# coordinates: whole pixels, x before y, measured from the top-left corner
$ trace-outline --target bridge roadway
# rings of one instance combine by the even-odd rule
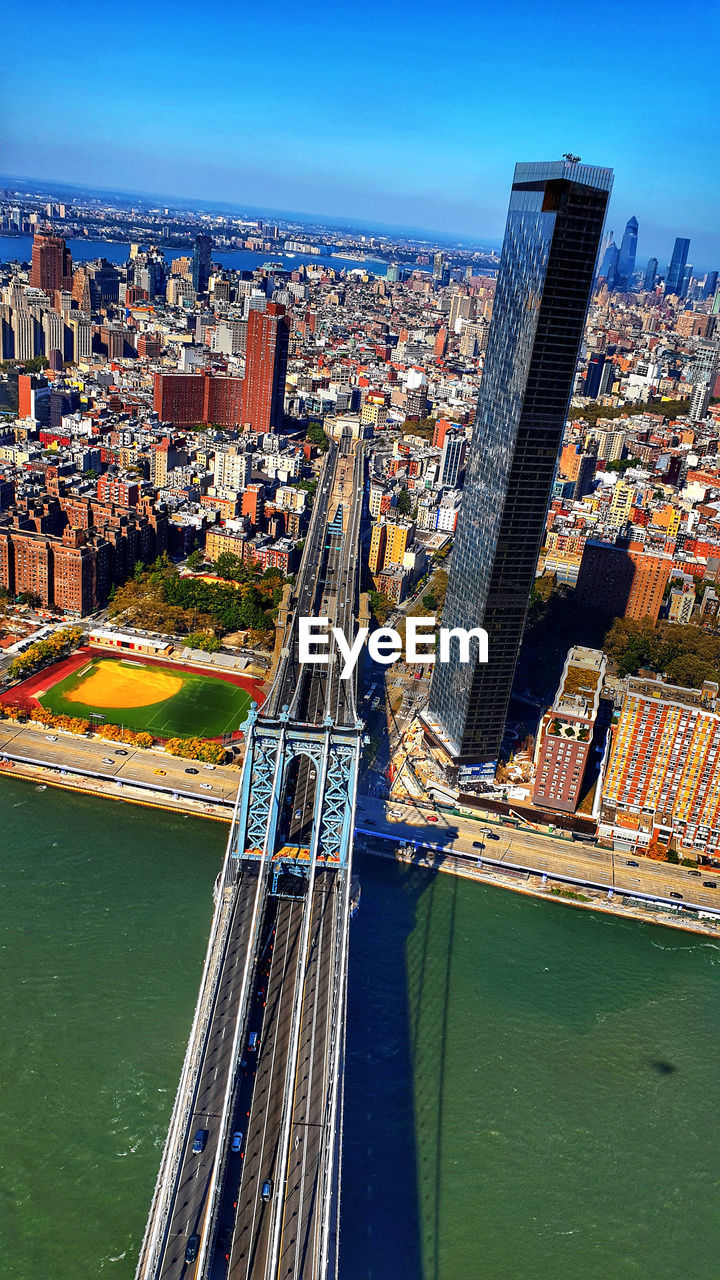
[[[172,1125],[137,1274],[138,1280],[250,1280],[319,1280],[334,1273],[330,1203],[339,1092],[338,1067],[343,1055],[350,866],[326,868],[314,858],[318,835],[314,830],[316,768],[304,754],[273,786],[282,788],[274,848],[305,842],[314,850],[304,879],[284,874],[275,894],[268,891],[268,862],[241,861],[237,879],[232,859],[226,858],[223,884],[232,914],[191,1109],[185,1105],[178,1175],[172,1183],[168,1221],[159,1254],[152,1249],[153,1223],[162,1220],[159,1209],[172,1178]],[[357,595],[357,544],[363,488],[362,447],[351,450],[333,443],[326,458],[297,585],[296,601],[273,691],[262,713],[276,716],[292,703],[290,722],[323,728],[329,720],[356,728],[354,680],[340,682],[336,653],[328,665],[298,663],[296,617],[328,615],[335,624],[351,626]],[[329,535],[327,520],[343,504],[344,536]],[[199,1127],[209,1132],[204,1152],[192,1153],[193,1136]],[[185,1257],[191,1236],[199,1236],[197,1259]],[[233,1133],[242,1135],[240,1151],[229,1149]],[[272,1179],[272,1198],[263,1199],[262,1186]]]
[[[318,871],[312,888],[311,915],[304,975],[300,971],[299,937],[306,903],[283,903],[292,940],[278,969],[274,950],[268,985],[268,1000],[251,1109],[236,1219],[227,1273],[228,1280],[292,1280],[319,1275],[321,1218],[329,1188],[323,1181],[324,1164],[334,1154],[326,1149],[330,1081],[328,1067],[334,1031],[332,982],[343,930],[347,930],[347,871]],[[354,614],[358,539],[363,486],[362,453],[346,459],[333,447],[323,488],[333,515],[341,503],[345,520],[344,538],[328,537],[327,525],[312,549],[318,571],[314,590],[300,588],[307,616],[329,616],[333,625],[349,625]],[[328,714],[337,723],[355,723],[353,682],[338,680],[336,654],[328,665],[314,664],[301,667],[293,644],[281,684],[294,720],[321,725]],[[308,759],[301,756],[290,806],[288,843],[311,839],[316,777]],[[262,1184],[270,1177],[274,1196],[283,1195],[276,1266],[271,1272],[271,1202],[262,1201]],[[291,1099],[287,1099],[287,1070],[293,1007],[298,997],[298,983],[302,983],[300,1028],[296,1064],[292,1074]],[[291,1105],[287,1165],[280,1144],[286,1106]]]
[[[234,902],[230,926],[224,951],[222,971],[213,1002],[213,1009],[191,1110],[185,1132],[181,1161],[161,1269],[158,1273],[164,1280],[176,1280],[186,1274],[185,1250],[190,1237],[201,1232],[207,1210],[207,1189],[217,1151],[218,1127],[228,1073],[231,1069],[233,1034],[239,1011],[240,984],[238,979],[248,947],[258,869],[246,863],[233,894]],[[193,1139],[198,1129],[207,1130],[207,1142],[201,1154],[192,1153]]]
[[[284,1202],[278,1277],[316,1276],[319,1195],[321,1184],[330,1022],[330,963],[337,924],[338,875],[336,871],[320,872],[313,895],[308,962],[305,977],[297,1074],[295,1078],[286,1194]],[[226,1275],[232,1280],[250,1280],[265,1276],[270,1242],[271,1204],[262,1200],[262,1184],[267,1177],[273,1179],[273,1194],[282,1194],[282,1187],[276,1185],[280,1135],[285,1101],[286,1072],[294,992],[304,901],[280,902],[267,989],[267,1000],[248,1127],[231,1255]]]

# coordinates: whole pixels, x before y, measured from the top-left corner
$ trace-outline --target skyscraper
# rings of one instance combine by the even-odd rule
[[[665,287],[665,294],[678,294],[682,285],[689,248],[690,239],[677,237],[675,241],[671,259],[668,269]]]
[[[211,259],[212,241],[210,236],[202,233],[196,236],[192,262],[192,283],[196,293],[207,291],[212,266]]]
[[[596,399],[599,393],[602,374],[605,365],[606,357],[604,353],[594,353],[589,359],[583,389],[583,394],[592,399]]]
[[[605,249],[598,274],[598,276],[604,279],[609,289],[613,289],[616,285],[619,256],[619,249],[612,239]]]
[[[30,284],[52,295],[57,290],[70,290],[72,286],[72,263],[70,251],[66,248],[65,239],[54,235],[38,233],[33,239]]]
[[[241,408],[242,422],[256,432],[265,433],[282,425],[289,336],[289,326],[284,305],[269,302],[265,312],[251,310],[249,314],[246,347],[246,368],[243,383]]]
[[[575,372],[613,172],[564,160],[516,166],[492,318],[443,621],[444,627],[484,627],[488,635],[488,663],[461,663],[455,646],[449,662],[435,664],[428,709],[453,757],[463,766],[498,760],[509,699]]]
[[[633,216],[628,221],[623,235],[618,258],[616,288],[626,291],[630,286],[635,268],[638,234],[638,220]]]
[[[658,262],[658,258],[652,257],[648,260],[643,281],[643,287],[645,291],[650,291],[654,289],[657,276]]]

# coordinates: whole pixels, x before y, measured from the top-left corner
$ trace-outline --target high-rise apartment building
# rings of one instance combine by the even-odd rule
[[[284,305],[269,302],[265,311],[251,310],[248,318],[245,377],[243,381],[241,410],[242,422],[255,432],[266,433],[282,426],[284,414],[284,397],[288,354],[289,326]]]
[[[688,238],[677,237],[675,241],[665,283],[665,291],[667,295],[674,294],[679,295],[682,288],[690,242]]]
[[[483,627],[488,635],[488,663],[460,663],[456,645],[450,661],[434,665],[428,716],[453,757],[464,766],[497,761],[503,737],[505,719],[573,383],[613,172],[564,160],[517,165],[515,172],[462,505],[443,620],[444,627]]]
[[[241,419],[241,402],[243,391],[243,379],[231,376],[215,375],[208,372],[155,374],[153,404],[162,421],[171,422],[178,426],[186,426],[207,423],[229,427],[239,426]]]
[[[66,247],[64,239],[55,235],[37,233],[33,239],[30,284],[34,287],[41,289],[52,296],[56,290],[68,290],[72,288],[72,266],[71,253]]]
[[[440,464],[439,484],[444,487],[456,488],[458,484],[460,473],[464,465],[466,453],[466,441],[464,432],[452,431],[446,434],[442,449]]]
[[[658,681],[630,678],[617,725],[613,730],[612,745],[604,782],[600,832],[621,849],[646,848],[654,840],[667,847],[672,840],[681,849],[717,856],[720,846],[720,707],[717,684],[708,683],[700,690],[674,687]]]
[[[657,620],[672,566],[672,556],[664,552],[645,549],[641,544],[621,540],[616,543],[607,543],[589,539],[585,544],[576,587],[575,597],[578,603],[588,608],[596,609],[608,617],[628,617],[638,620],[648,617]]]

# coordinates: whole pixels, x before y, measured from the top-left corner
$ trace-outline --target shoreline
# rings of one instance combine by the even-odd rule
[[[214,806],[209,801],[195,802],[182,798],[174,799],[158,792],[148,794],[144,788],[135,788],[140,794],[127,794],[133,784],[125,781],[121,790],[113,789],[111,785],[100,780],[94,780],[66,768],[64,776],[60,776],[54,767],[33,765],[17,760],[11,766],[0,759],[0,777],[7,776],[38,785],[48,786],[101,799],[136,804],[146,808],[163,810],[169,812],[229,823],[232,817],[224,807]]]
[[[364,849],[369,856],[381,857],[408,865],[452,875],[477,883],[489,885],[564,906],[594,911],[617,918],[624,918],[713,938],[720,937],[720,925],[708,920],[678,919],[669,915],[652,912],[640,906],[633,906],[608,900],[605,896],[592,897],[593,890],[584,890],[581,900],[504,875],[489,868],[477,869],[454,864],[430,867],[398,851],[386,852],[375,849]],[[87,777],[67,771],[61,778],[53,768],[17,762],[10,766],[0,761],[0,778],[4,775],[39,785],[49,786],[97,798],[136,804],[149,809],[156,809],[229,824],[233,817],[227,806],[217,806],[208,801],[195,802],[181,798],[174,799],[159,792],[149,795],[145,792],[128,794],[133,783],[125,782],[121,791],[114,790],[110,784],[99,781],[92,783]]]

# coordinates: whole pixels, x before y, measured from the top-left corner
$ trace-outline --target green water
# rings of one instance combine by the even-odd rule
[[[715,1093],[720,949],[702,939],[568,909],[367,858],[360,864],[363,903],[352,928],[342,1205],[341,1280],[718,1280],[718,1129]],[[0,780],[2,956],[0,977],[0,1277],[15,1280],[131,1280],[189,1029],[212,909],[212,887],[225,844],[224,826],[48,790],[4,778]]]
[[[132,1278],[188,1034],[212,913],[212,889],[226,838],[224,826],[56,791],[2,778],[0,782],[1,914],[0,1019],[0,1277],[21,1280],[85,1280],[99,1275]]]
[[[367,859],[359,864],[363,886],[362,908],[352,928],[346,1107],[346,1173],[343,1185],[342,1280],[381,1280],[419,1276],[426,1280],[714,1280],[719,1276],[718,1115],[715,1084],[720,1018],[720,946],[696,937],[550,904],[495,889]],[[405,988],[388,971],[389,963],[405,964]]]

